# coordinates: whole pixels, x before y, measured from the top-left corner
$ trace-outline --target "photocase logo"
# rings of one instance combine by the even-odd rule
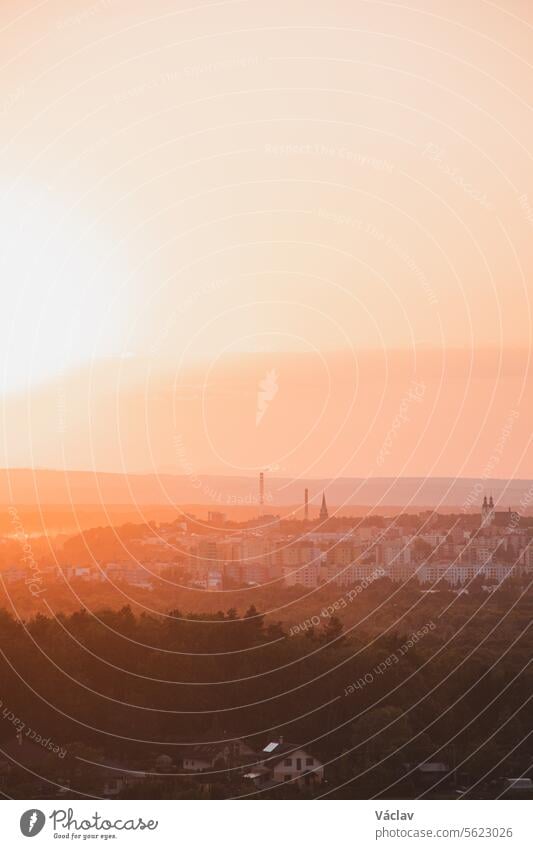
[[[41,831],[45,824],[46,819],[44,813],[37,809],[30,809],[23,813],[20,820],[20,828],[23,835],[27,837],[32,837],[37,835]]]
[[[279,388],[278,383],[278,375],[276,369],[271,369],[259,383],[257,395],[256,424],[258,427],[268,407],[269,403],[273,400],[277,393]]]

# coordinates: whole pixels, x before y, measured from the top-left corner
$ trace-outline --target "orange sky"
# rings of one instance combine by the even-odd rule
[[[483,474],[511,414],[515,417],[492,476],[533,476],[529,437],[533,185],[530,140],[533,134],[531,42],[533,14],[527,2],[394,2],[234,2],[177,4],[160,0],[94,0],[42,3],[6,0],[0,6],[0,209],[4,306],[0,319],[0,344],[5,423],[0,464],[179,472],[176,442],[184,441],[187,460],[197,472],[242,473],[268,465],[288,475]],[[424,386],[422,399],[404,402],[415,380]]]

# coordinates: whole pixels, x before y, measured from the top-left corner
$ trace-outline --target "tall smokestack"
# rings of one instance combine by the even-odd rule
[[[309,493],[308,488],[305,488],[304,493],[304,518],[305,522],[308,522],[309,518]]]
[[[265,473],[261,472],[259,478],[259,500],[261,511],[262,513],[262,509],[264,504],[264,474]]]

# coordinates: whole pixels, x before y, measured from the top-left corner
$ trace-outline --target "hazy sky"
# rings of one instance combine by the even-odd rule
[[[4,306],[0,319],[0,346],[7,427],[3,464],[176,470],[175,441],[188,433],[187,454],[198,471],[240,472],[271,464],[290,474],[377,474],[375,459],[414,380],[424,383],[424,413],[403,424],[380,467],[387,473],[432,474],[437,447],[448,445],[436,467],[444,474],[482,474],[512,410],[518,422],[498,463],[498,472],[533,477],[533,461],[528,458],[533,240],[533,67],[530,61],[533,15],[529,2],[411,2],[252,2],[186,3],[140,0],[35,2],[4,0],[0,7],[0,209]],[[134,399],[141,435],[125,436],[118,408]],[[198,408],[182,401],[193,384]],[[370,422],[372,445],[365,455],[365,433]],[[348,434],[360,441],[353,459]],[[312,437],[301,436],[319,420]]]

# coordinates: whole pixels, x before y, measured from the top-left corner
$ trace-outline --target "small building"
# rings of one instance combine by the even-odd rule
[[[301,747],[296,744],[284,743],[282,739],[270,742],[264,748],[262,753],[263,759],[262,766],[268,770],[269,777],[273,784],[282,784],[286,782],[292,782],[301,787],[310,787],[322,783],[324,779],[324,764],[306,747]]]
[[[217,743],[200,743],[193,746],[182,745],[177,748],[176,755],[184,770],[197,773],[206,771],[245,768],[258,762],[258,754],[241,739],[224,741]]]
[[[525,777],[521,777],[519,778],[504,778],[504,791],[512,793],[524,793],[533,794],[533,779]]]
[[[454,771],[446,762],[434,761],[436,762],[426,762],[419,765],[415,772],[415,776],[419,783],[425,787],[430,787],[435,784],[445,785],[453,779]]]
[[[108,798],[114,798],[118,796],[129,788],[145,781],[147,776],[142,772],[132,771],[118,768],[105,777],[102,790],[103,797]]]

